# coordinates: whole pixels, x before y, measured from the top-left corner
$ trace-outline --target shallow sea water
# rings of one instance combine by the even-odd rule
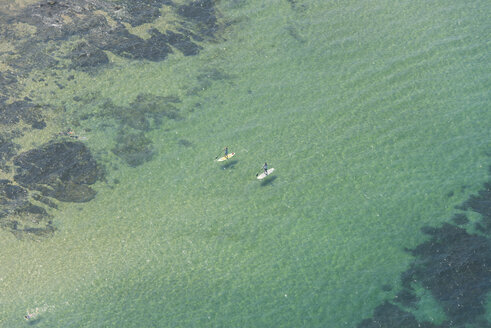
[[[199,56],[187,57],[175,54],[159,64],[112,58],[114,65],[94,76],[79,72],[65,88],[31,86],[42,100],[67,105],[66,121],[79,110],[103,111],[96,99],[89,109],[80,109],[72,99],[96,92],[120,105],[128,105],[140,92],[180,97],[181,120],[165,122],[162,127],[145,134],[154,142],[155,156],[151,161],[132,169],[110,153],[117,132],[112,128],[102,128],[100,119],[86,122],[92,129],[85,142],[108,167],[108,181],[120,180],[118,184],[97,183],[97,197],[87,204],[63,204],[53,213],[58,232],[50,239],[40,241],[18,240],[7,231],[0,231],[0,327],[23,327],[26,310],[41,309],[35,327],[355,327],[361,320],[371,316],[375,307],[398,293],[400,275],[414,258],[406,251],[429,238],[419,231],[424,226],[437,226],[449,220],[463,201],[479,190],[488,177],[491,117],[489,109],[489,3],[452,1],[241,1],[219,2],[222,18],[233,22],[218,43],[205,45]],[[418,319],[439,323],[446,319],[442,309],[427,291],[414,313]],[[265,160],[276,172],[263,183],[254,178]],[[224,145],[237,154],[224,165],[213,160]],[[389,283],[390,292],[381,288]]]

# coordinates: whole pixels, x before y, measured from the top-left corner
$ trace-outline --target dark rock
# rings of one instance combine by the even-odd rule
[[[58,207],[56,203],[55,203],[50,199],[46,197],[42,196],[38,194],[33,194],[32,197],[33,199],[45,204],[52,208],[57,209]]]
[[[4,171],[8,172],[9,170],[7,163],[17,152],[20,147],[20,146],[12,142],[12,135],[10,134],[3,134],[5,135],[0,135],[0,169],[4,170]]]
[[[218,28],[216,13],[213,0],[197,0],[185,5],[179,6],[177,11],[182,17],[186,18],[188,22],[195,24],[200,33],[207,36],[213,36]]]
[[[175,33],[167,29],[166,33],[168,42],[173,46],[183,53],[186,56],[197,55],[202,48],[196,44],[192,42],[190,38],[183,34]]]
[[[8,230],[12,232],[19,238],[26,233],[35,233],[37,236],[45,233],[51,234],[54,230],[49,220],[47,223],[48,214],[44,208],[32,204],[29,200],[27,190],[19,186],[15,185],[10,180],[0,180],[0,227]]]
[[[41,112],[43,108],[42,106],[36,105],[26,101],[17,101],[10,104],[0,104],[0,125],[13,125],[19,123],[21,120],[30,125],[34,128],[44,128],[46,125],[42,118]]]
[[[70,56],[72,63],[69,67],[73,69],[91,70],[105,64],[109,63],[109,59],[103,51],[96,47],[89,45],[85,42],[80,42],[77,46],[72,52]],[[73,80],[73,74],[72,77]]]
[[[65,142],[51,142],[40,147],[18,155],[14,160],[16,167],[16,174],[14,178],[21,186],[40,191],[45,196],[53,197],[61,201],[78,202],[87,202],[95,196],[95,192],[88,186],[94,183],[104,175],[101,169],[96,163],[87,147],[82,142],[63,141]]]

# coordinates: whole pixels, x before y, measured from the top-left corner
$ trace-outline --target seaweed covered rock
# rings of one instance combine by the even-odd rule
[[[143,132],[130,132],[120,131],[117,140],[117,145],[112,149],[113,153],[124,160],[129,166],[135,167],[144,163],[150,160],[153,156],[153,151],[150,140],[146,138]]]
[[[109,63],[109,59],[107,55],[103,51],[98,48],[88,44],[85,42],[79,42],[76,46],[72,51],[70,56],[72,63],[70,68],[76,69],[78,68],[82,70],[91,70],[97,66]]]
[[[51,236],[55,230],[51,221],[48,221],[49,216],[45,209],[39,206],[32,204],[29,200],[29,194],[26,189],[14,184],[8,180],[0,180],[0,226],[10,231],[20,238],[25,234],[32,234],[38,236]]]
[[[43,195],[55,198],[61,201],[72,202],[85,202],[90,200],[95,196],[96,192],[88,186],[94,183],[103,176],[103,172],[96,162],[93,158],[88,148],[82,142],[63,141],[65,142],[51,142],[40,147],[21,154],[14,158],[14,162],[16,169],[15,181],[21,185],[27,188],[40,191]]]
[[[3,134],[5,135],[0,135],[0,170],[7,172],[11,171],[7,163],[16,153],[20,146],[12,142],[12,138],[10,134]]]
[[[35,129],[43,129],[46,125],[43,119],[41,114],[43,107],[32,103],[29,101],[24,100],[22,101],[18,101],[8,104],[0,103],[0,125],[11,125],[19,123],[21,120],[27,124],[31,125]]]

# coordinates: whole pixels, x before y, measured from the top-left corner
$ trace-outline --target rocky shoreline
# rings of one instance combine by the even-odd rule
[[[214,0],[200,0],[175,3],[167,0],[134,1],[130,0],[116,2],[105,0],[43,0],[14,11],[0,11],[0,59],[3,64],[0,69],[0,226],[20,238],[27,236],[52,236],[56,230],[49,213],[57,208],[56,202],[87,202],[95,197],[96,191],[90,186],[106,177],[103,165],[97,162],[90,150],[82,141],[69,138],[61,140],[55,134],[49,141],[30,149],[24,149],[14,141],[23,136],[46,128],[50,123],[48,116],[64,115],[65,110],[48,103],[38,103],[34,93],[27,96],[22,91],[26,80],[48,85],[41,73],[51,74],[57,71],[79,71],[96,76],[104,67],[111,67],[108,53],[127,60],[148,61],[164,61],[170,53],[179,52],[186,56],[198,55],[204,42],[217,42],[219,31],[225,27],[219,22]],[[74,97],[73,101],[80,109],[73,119],[78,122],[93,119],[109,119],[118,126],[116,144],[111,151],[129,166],[138,166],[153,158],[153,147],[145,133],[160,126],[164,120],[182,119],[177,105],[181,101],[176,96],[165,97],[141,93],[129,106],[117,106],[110,100],[96,95],[86,99]],[[97,118],[83,112],[88,105],[103,108]],[[158,20],[169,20],[165,30],[155,28],[150,25]],[[146,27],[145,36],[135,34],[134,29]],[[65,81],[55,80],[56,87],[63,89]]]

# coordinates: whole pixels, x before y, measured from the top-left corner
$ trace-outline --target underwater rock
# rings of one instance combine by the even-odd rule
[[[194,24],[196,26],[193,30],[198,30],[201,34],[206,36],[213,37],[218,28],[217,19],[217,14],[214,5],[214,1],[210,0],[198,0],[190,2],[189,4],[179,6],[177,10],[178,14],[187,19],[185,22]]]
[[[484,306],[487,294],[491,289],[491,240],[482,236],[468,233],[463,229],[450,224],[446,224],[429,234],[433,237],[410,252],[419,260],[412,265],[410,277],[420,282],[422,286],[430,291],[434,297],[442,306],[448,317],[454,322],[460,324],[473,322],[475,318],[485,313]]]
[[[0,170],[2,170],[6,172],[10,172],[10,169],[7,163],[17,152],[20,147],[20,146],[12,142],[12,135],[10,134],[0,134]]]
[[[79,142],[66,141],[64,142],[51,142],[40,147],[21,154],[14,158],[14,163],[16,166],[16,174],[14,178],[17,183],[27,188],[40,191],[43,195],[55,198],[62,201],[71,202],[86,202],[92,199],[95,195],[95,191],[87,187],[103,177],[103,172],[96,162],[93,158],[89,150],[83,143]]]
[[[69,68],[75,69],[90,70],[97,67],[97,66],[102,65],[109,63],[109,59],[107,55],[103,51],[96,47],[89,45],[85,42],[80,42],[72,52],[70,56],[72,63]]]
[[[60,62],[55,58],[63,52],[61,43],[75,37],[87,41],[87,51],[80,53],[75,52],[68,55],[72,62],[69,68],[85,70],[92,65],[98,66],[109,62],[103,50],[112,52],[122,57],[141,60],[162,61],[172,52],[171,45],[187,56],[197,54],[202,48],[190,39],[200,42],[207,38],[212,39],[219,28],[214,1],[208,0],[193,1],[186,5],[176,5],[170,0],[127,0],[116,3],[108,0],[59,0],[55,1],[43,1],[28,6],[20,12],[4,18],[6,26],[9,21],[21,22],[35,28],[23,40],[18,42],[17,51],[27,55],[15,64],[28,70],[34,67],[53,67]],[[134,27],[153,22],[162,15],[161,9],[164,5],[172,9],[178,18],[172,21],[173,29],[162,33],[155,29],[150,29],[151,38],[144,39],[130,32],[123,23],[127,23]],[[15,30],[0,31],[1,36],[15,40]],[[45,51],[48,46],[54,51]]]
[[[461,208],[465,210],[471,210],[477,213],[481,214],[481,222],[476,223],[476,229],[482,232],[487,234],[491,234],[491,183],[489,182],[485,184],[483,189],[479,191],[478,195],[473,195],[463,204]]]
[[[125,161],[129,166],[135,167],[140,165],[152,159],[153,155],[153,151],[150,140],[146,138],[143,132],[130,132],[120,131],[117,140],[117,145],[112,149],[113,153]]]
[[[407,306],[417,306],[419,301],[413,291],[413,285],[417,284],[429,291],[442,308],[449,320],[435,327],[463,327],[472,324],[482,327],[491,327],[491,323],[486,320],[486,310],[485,306],[488,294],[491,290],[491,240],[488,236],[469,233],[464,229],[452,224],[445,223],[440,227],[425,227],[420,230],[432,238],[419,245],[414,250],[408,250],[415,258],[409,269],[401,274],[403,289],[398,295],[402,297],[401,303]],[[481,214],[481,222],[476,223],[476,228],[489,236],[491,215],[491,183],[487,182],[477,195],[473,195],[458,209],[471,210]],[[387,302],[375,309],[373,318],[363,320],[358,327],[407,327],[394,320],[394,314],[403,315],[397,307]],[[456,214],[452,220],[458,224],[464,224],[469,221],[464,214]],[[391,322],[392,326],[379,324],[379,322]],[[412,316],[411,313],[403,311],[405,316]],[[411,321],[410,327],[418,327]],[[427,323],[416,322],[423,327]]]
[[[197,55],[202,48],[196,44],[192,42],[189,36],[183,34],[177,33],[167,30],[166,33],[168,42],[173,46],[183,53],[186,56]]]
[[[373,318],[365,319],[357,325],[357,328],[427,328],[437,328],[434,324],[427,322],[422,323],[418,322],[414,315],[409,312],[402,310],[398,307],[386,301],[385,303],[377,307],[374,312]]]
[[[17,101],[10,104],[0,104],[0,125],[13,125],[19,123],[21,120],[32,127],[36,129],[42,129],[47,125],[42,118],[41,112],[43,108],[42,106],[36,105],[28,101],[22,101]]]
[[[469,221],[469,220],[465,214],[460,213],[453,215],[452,221],[457,225],[463,225],[468,223]]]
[[[400,303],[404,306],[409,307],[416,307],[416,303],[421,299],[415,295],[412,291],[407,289],[404,289],[398,293],[394,298],[394,302]]]
[[[28,196],[28,190],[19,186],[15,185],[10,180],[0,180],[0,227],[10,231],[20,238],[22,235],[27,233],[39,236],[44,235],[49,235],[53,233],[55,229],[52,225],[51,221],[46,221],[49,216],[45,209],[30,202]]]

